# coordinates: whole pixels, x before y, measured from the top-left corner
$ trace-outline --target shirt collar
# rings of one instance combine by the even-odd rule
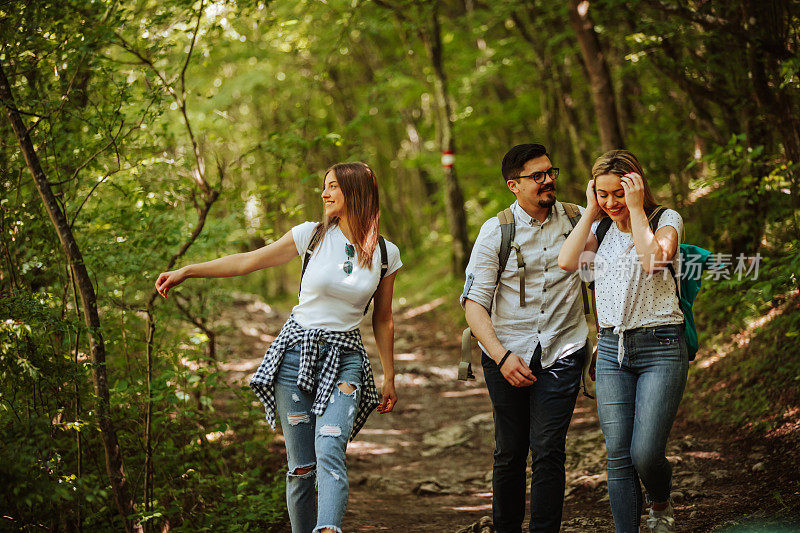
[[[557,218],[564,209],[560,202],[556,201],[554,205],[550,208],[549,213],[544,222],[540,222],[532,217],[523,209],[519,205],[518,200],[515,200],[511,207],[513,213],[514,213],[517,220],[531,226],[537,225],[541,226],[553,220],[554,213]]]

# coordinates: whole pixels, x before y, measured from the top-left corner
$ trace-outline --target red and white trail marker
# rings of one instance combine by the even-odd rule
[[[455,161],[455,157],[453,152],[448,150],[443,152],[441,157],[442,167],[449,168],[453,167]]]

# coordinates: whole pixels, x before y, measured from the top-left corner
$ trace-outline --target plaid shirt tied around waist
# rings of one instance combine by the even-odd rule
[[[359,352],[361,356],[363,377],[362,390],[350,437],[352,441],[366,421],[369,415],[379,404],[380,400],[375,384],[370,363],[358,329],[345,332],[337,332],[320,329],[304,329],[290,316],[277,337],[268,348],[263,360],[250,381],[250,386],[258,398],[264,403],[267,420],[273,430],[276,428],[276,407],[274,389],[274,381],[287,349],[299,342],[301,358],[297,381],[297,385],[303,392],[315,394],[315,400],[312,406],[312,412],[318,416],[323,414],[336,384],[341,349]],[[326,342],[330,347],[319,374],[315,372],[320,355],[320,342]]]

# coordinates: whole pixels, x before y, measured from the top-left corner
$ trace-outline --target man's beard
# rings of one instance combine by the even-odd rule
[[[553,206],[557,200],[554,198],[550,199],[544,200],[538,200],[540,201],[538,203],[540,207],[545,208],[549,208]]]
[[[546,192],[552,192],[552,196],[548,196],[547,198],[541,199],[538,201],[538,205],[543,208],[550,208],[555,204],[556,200],[555,193],[555,189],[553,188]]]

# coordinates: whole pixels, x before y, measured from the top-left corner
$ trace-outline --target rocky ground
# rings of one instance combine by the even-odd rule
[[[344,531],[436,532],[491,531],[491,474],[493,439],[491,407],[480,369],[479,359],[475,354],[476,381],[462,382],[456,379],[461,332],[436,311],[437,301],[421,308],[401,310],[396,316],[396,384],[400,401],[392,414],[374,414],[347,451],[351,486],[350,501],[343,527]],[[674,468],[674,498],[679,531],[800,531],[800,474],[787,467],[787,457],[796,457],[798,439],[792,435],[767,440],[754,435],[739,435],[712,425],[687,422],[680,414],[667,451]],[[604,442],[599,428],[594,401],[579,396],[567,440],[567,487],[562,532],[613,531],[606,484]],[[254,371],[266,346],[279,330],[285,316],[254,300],[243,297],[228,319],[235,327],[220,342],[243,358],[226,363],[231,381],[242,382]],[[378,383],[382,372],[369,327],[362,329]]]

